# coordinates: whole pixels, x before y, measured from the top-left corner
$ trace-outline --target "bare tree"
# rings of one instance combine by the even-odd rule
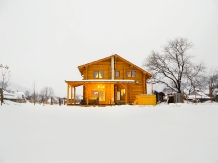
[[[82,96],[83,95],[77,94],[76,95],[76,102],[79,103],[81,102]]]
[[[195,90],[197,88],[205,88],[206,84],[206,80],[205,71],[206,68],[203,63],[195,64],[194,63],[189,65],[191,67],[185,67],[185,69],[184,78],[188,81],[185,83],[184,81],[183,84],[188,91],[189,93],[187,94],[189,94]]]
[[[217,67],[215,68],[211,68],[208,74],[207,84],[209,85],[210,96],[212,97],[212,93],[213,93],[215,88],[218,88],[218,68]]]
[[[7,86],[8,87],[10,76],[10,71],[8,66],[6,65],[7,66],[3,66],[1,63],[0,66],[1,70],[2,68],[2,73],[0,81],[1,88],[4,90],[6,90]]]
[[[27,97],[31,94],[30,93],[27,89],[25,92],[25,96]]]
[[[193,46],[193,44],[186,39],[184,38],[176,38],[176,39],[168,41],[167,45],[163,47],[163,54],[153,51],[151,53],[146,59],[143,64],[143,66],[147,67],[153,75],[153,82],[157,83],[161,83],[165,85],[169,88],[176,92],[181,93],[182,91],[182,86],[185,81],[185,79],[187,76],[187,68],[189,67],[193,67],[196,65],[190,61],[193,57],[195,57],[190,54],[188,54],[188,50],[190,50]],[[197,71],[190,73],[195,76],[199,74],[201,70],[199,72]]]
[[[33,85],[33,102],[35,106],[36,100],[36,82],[34,80]]]
[[[51,87],[45,87],[41,90],[40,95],[41,96],[43,96],[43,99],[46,101],[48,101],[48,99],[53,96],[54,96],[54,89]]]
[[[30,93],[27,89],[25,92],[25,96],[28,101],[30,98]]]

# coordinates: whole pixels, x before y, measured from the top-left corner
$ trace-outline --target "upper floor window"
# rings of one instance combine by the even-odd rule
[[[126,77],[136,77],[136,71],[127,71],[126,75],[128,76]]]
[[[103,78],[103,74],[104,74],[102,70],[98,71],[94,71],[94,78],[99,78],[99,79]]]
[[[120,71],[115,71],[115,77],[120,77]]]

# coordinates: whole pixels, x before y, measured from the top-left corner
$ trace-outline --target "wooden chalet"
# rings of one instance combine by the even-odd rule
[[[147,87],[146,83],[147,79],[151,77],[152,75],[146,71],[130,62],[118,55],[114,54],[105,58],[79,66],[78,67],[82,77],[82,80],[77,80],[73,81],[65,80],[67,87],[67,105],[71,105],[76,104],[76,87],[83,86],[83,99],[81,104],[87,105],[91,105],[95,104],[100,105],[126,104],[132,104],[136,98],[136,95],[143,94],[147,94]]]

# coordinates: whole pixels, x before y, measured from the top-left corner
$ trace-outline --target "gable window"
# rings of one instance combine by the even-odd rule
[[[136,77],[136,71],[131,71],[132,73],[132,77]]]
[[[127,71],[126,74],[127,77],[136,77],[136,71]]]
[[[115,77],[120,77],[120,71],[115,71]]]
[[[99,79],[103,78],[103,71],[101,70],[99,71],[94,71],[94,78],[99,78]]]

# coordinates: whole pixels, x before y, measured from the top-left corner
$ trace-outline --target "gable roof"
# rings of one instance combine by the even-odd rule
[[[83,65],[78,66],[78,68],[81,74],[82,74],[82,69],[87,66],[90,65],[103,61],[104,61],[111,58],[112,57],[118,58],[123,61],[131,65],[141,71],[145,73],[150,77],[153,75],[149,73],[148,72],[132,63],[127,60],[116,54],[111,55],[109,56],[95,61],[87,63]]]

